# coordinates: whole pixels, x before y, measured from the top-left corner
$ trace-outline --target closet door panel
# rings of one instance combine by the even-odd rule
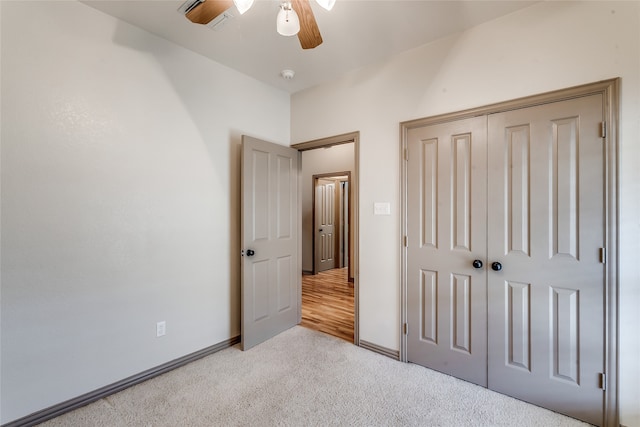
[[[450,123],[427,126],[410,130],[408,136],[408,236],[408,311],[409,329],[407,345],[409,361],[482,385],[486,387],[486,275],[483,269],[473,269],[473,260],[478,259],[484,260],[486,249],[486,117],[479,117]]]
[[[599,132],[603,112],[601,94],[491,115],[488,119],[489,162],[488,179],[488,263],[498,262],[503,266],[500,271],[488,270],[488,350],[489,388],[597,425],[602,423],[604,391],[600,387],[600,375],[604,370],[604,349],[605,267],[599,256],[599,249],[605,246],[605,146]]]

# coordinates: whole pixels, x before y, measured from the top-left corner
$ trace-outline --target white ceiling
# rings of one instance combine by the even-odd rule
[[[531,5],[536,1],[485,1],[481,0],[463,1],[401,0],[338,0],[332,11],[326,11],[311,0],[312,6],[324,43],[315,49],[302,50],[297,37],[283,37],[276,33],[275,25],[279,4],[279,0],[257,0],[249,11],[241,16],[233,7],[229,11],[235,17],[226,22],[220,30],[215,31],[205,26],[193,24],[177,11],[183,0],[86,0],[86,4],[216,61],[263,82],[291,93],[331,80],[347,71],[378,62],[404,51],[465,30],[472,27]],[[286,81],[279,75],[282,69],[292,69],[296,73],[293,80]]]

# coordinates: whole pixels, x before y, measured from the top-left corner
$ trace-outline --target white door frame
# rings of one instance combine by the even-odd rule
[[[601,94],[603,98],[603,120],[606,124],[604,131],[606,148],[605,178],[606,182],[605,191],[606,202],[605,219],[606,223],[605,306],[605,365],[607,374],[604,411],[605,415],[604,426],[619,426],[618,401],[618,276],[618,134],[619,88],[621,79],[617,78],[574,87],[485,106],[457,112],[403,122],[400,125],[401,217],[401,317],[399,326],[401,339],[400,352],[400,360],[407,362],[407,336],[405,332],[407,317],[407,248],[405,243],[407,235],[407,134],[409,129],[483,115],[496,113],[570,99],[595,94]]]
[[[301,152],[314,149],[321,148],[350,143],[354,143],[354,170],[352,175],[350,184],[351,188],[353,221],[350,225],[353,231],[353,262],[354,292],[354,344],[360,346],[359,329],[359,139],[360,135],[358,131],[315,140],[294,144],[290,147],[299,150],[299,169],[302,165]],[[301,258],[302,253],[301,246],[301,237],[299,240],[299,253]],[[299,193],[304,185],[299,184]],[[299,215],[301,218],[301,205]],[[301,168],[299,175],[301,180]],[[301,193],[299,197],[301,201]]]

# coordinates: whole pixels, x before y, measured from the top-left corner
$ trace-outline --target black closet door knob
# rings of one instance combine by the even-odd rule
[[[474,268],[479,269],[483,267],[483,263],[481,260],[475,259],[472,264]]]
[[[493,262],[491,266],[492,270],[497,271],[501,271],[502,269],[502,264],[499,262]]]
[[[246,251],[246,255],[249,257],[253,256],[255,255],[255,251],[253,250],[249,249]]]

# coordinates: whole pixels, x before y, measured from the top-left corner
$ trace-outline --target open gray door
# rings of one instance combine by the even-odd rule
[[[298,269],[298,237],[299,231],[298,212],[298,153],[295,149],[243,136],[242,143],[242,215],[241,237],[243,250],[241,319],[242,349],[246,350],[299,323],[301,298]]]

